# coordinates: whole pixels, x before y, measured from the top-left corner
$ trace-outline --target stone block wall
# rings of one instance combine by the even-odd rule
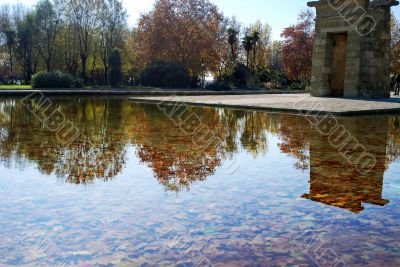
[[[377,98],[390,97],[390,43],[391,39],[390,30],[390,7],[399,3],[396,1],[389,1],[380,0],[379,5],[368,0],[323,0],[319,1],[308,2],[308,6],[316,8],[316,33],[313,54],[312,78],[311,82],[312,92],[314,96],[331,96],[332,53],[334,42],[333,36],[338,33],[347,34],[347,41],[346,58],[343,97],[358,97]]]

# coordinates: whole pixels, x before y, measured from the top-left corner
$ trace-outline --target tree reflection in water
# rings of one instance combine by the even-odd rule
[[[56,134],[43,125],[32,113],[27,110],[22,101],[2,101],[1,106],[1,130],[8,132],[0,146],[0,157],[9,166],[13,161],[21,163],[25,161],[35,161],[40,172],[47,175],[53,173],[69,182],[79,184],[91,183],[96,179],[108,180],[114,177],[121,171],[125,161],[125,146],[129,139],[118,130],[121,123],[121,105],[114,100],[96,99],[83,98],[72,101],[68,100],[54,100],[54,106],[60,109],[81,133],[80,137],[65,147],[57,141]]]
[[[209,108],[188,108],[187,114],[194,112],[201,120],[216,136],[212,144],[204,148],[196,146],[193,142],[194,137],[186,134],[173,122],[176,118],[169,119],[156,105],[135,103],[120,99],[88,98],[58,99],[54,98],[53,103],[81,133],[80,137],[71,144],[64,146],[59,143],[54,133],[50,131],[27,110],[21,100],[0,100],[0,156],[4,165],[11,166],[17,163],[23,168],[27,161],[35,163],[40,172],[47,175],[54,174],[70,183],[85,184],[112,179],[121,173],[127,159],[127,147],[134,146],[138,159],[152,169],[155,177],[166,189],[172,191],[189,190],[193,182],[202,181],[214,173],[227,160],[232,159],[243,150],[255,157],[268,154],[269,147],[268,136],[272,134],[280,138],[279,148],[281,152],[296,159],[296,168],[310,171],[310,191],[302,197],[357,212],[362,211],[362,202],[383,205],[389,202],[381,198],[383,179],[383,175],[390,163],[397,160],[400,149],[400,117],[391,116],[350,118],[338,119],[377,159],[377,164],[368,175],[360,175],[316,130],[311,127],[306,118],[294,115]]]

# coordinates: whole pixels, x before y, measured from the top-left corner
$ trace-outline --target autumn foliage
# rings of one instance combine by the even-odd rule
[[[392,74],[399,74],[400,72],[400,24],[398,20],[393,16],[392,15],[391,22],[391,33],[392,37],[391,48],[391,70]]]
[[[225,41],[226,23],[227,22],[223,15],[215,5],[206,0],[201,1],[195,0],[158,0],[155,5],[152,11],[141,16],[137,30],[137,36],[142,59],[146,65],[156,61],[165,61],[178,63],[188,70],[193,77],[202,75],[207,71],[215,71],[219,67],[222,55],[226,51],[228,45]]]
[[[284,29],[282,36],[285,38],[282,50],[283,56],[283,62],[284,68],[290,80],[309,80],[311,76],[312,56],[314,37],[314,14],[310,11],[306,11],[299,14],[298,23]]]

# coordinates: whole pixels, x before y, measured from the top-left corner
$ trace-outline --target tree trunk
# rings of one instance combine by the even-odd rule
[[[255,72],[256,64],[256,56],[257,50],[256,52],[257,44],[254,45],[253,56],[253,64],[252,69],[253,67],[253,72]]]
[[[13,47],[9,46],[9,54],[10,68],[10,72],[12,79],[14,76],[13,66],[12,53],[12,48]]]
[[[236,59],[234,48],[233,44],[232,46],[231,44],[231,49],[232,61],[233,65],[235,63]]]
[[[24,79],[26,84],[29,84],[30,83],[32,74],[33,74],[32,67],[30,64],[30,63],[26,66],[25,70],[25,74],[24,77],[25,75]]]
[[[87,56],[85,55],[81,55],[82,72],[82,75],[81,76],[85,84],[87,83]]]
[[[50,72],[51,70],[51,66],[50,59],[48,59],[47,58],[46,63],[47,72]]]
[[[109,70],[108,66],[104,65],[104,77],[105,85],[108,85],[108,70]]]

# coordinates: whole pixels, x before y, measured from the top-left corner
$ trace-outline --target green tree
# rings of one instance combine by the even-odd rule
[[[34,72],[35,74],[38,63],[38,54],[35,48],[34,44],[36,41],[34,36],[35,30],[35,13],[29,13],[17,23],[17,39],[16,48],[19,60],[23,70],[23,75],[25,83],[29,83]]]
[[[97,13],[99,7],[97,1],[93,0],[72,0],[67,3],[68,16],[72,17],[72,22],[76,31],[77,41],[78,39],[79,54],[81,61],[81,76],[85,83],[88,83],[87,70],[88,60],[90,55],[93,51],[93,45],[94,33],[98,23],[98,18]]]
[[[246,52],[246,64],[247,68],[249,68],[249,64],[250,54],[254,47],[253,37],[249,35],[247,35],[243,38],[242,43],[242,45],[244,49]]]
[[[270,25],[267,23],[262,23],[261,21],[257,21],[253,24],[249,24],[247,31],[253,38],[254,47],[253,54],[250,65],[252,70],[256,72],[268,68],[268,65],[271,59],[271,55],[269,47],[271,42],[271,34],[272,30]]]
[[[103,64],[105,81],[106,85],[108,82],[107,80],[109,67],[108,62],[108,58],[114,47],[122,48],[123,44],[123,34],[126,30],[127,18],[127,13],[123,6],[122,2],[117,0],[101,0],[101,9],[99,13],[99,20],[100,42],[100,56]]]
[[[53,3],[48,0],[41,0],[36,6],[35,21],[37,40],[35,43],[37,50],[39,54],[42,58],[45,63],[48,72],[52,70],[52,63],[54,47],[57,34],[59,29],[60,21],[57,17],[56,11]]]
[[[268,66],[270,70],[280,73],[284,71],[282,59],[282,52],[283,42],[281,41],[275,41],[271,43],[268,48],[270,55],[269,65]]]
[[[119,49],[113,49],[108,59],[109,69],[109,74],[108,72],[109,78],[109,84],[114,87],[118,87],[121,83],[123,74],[122,73],[122,64],[121,53]]]
[[[13,51],[15,47],[16,39],[16,33],[14,28],[12,24],[11,17],[9,10],[9,6],[5,5],[7,6],[3,6],[0,12],[0,35],[0,39],[1,43],[5,45],[7,51],[7,55],[9,62],[10,70],[10,74],[12,78],[14,75],[14,58]]]
[[[253,65],[252,67],[253,71],[254,71],[257,64],[256,60],[257,52],[257,46],[260,40],[260,32],[256,31],[254,31],[251,36],[251,37],[253,44]]]
[[[228,42],[230,46],[232,63],[233,63],[236,61],[237,55],[236,49],[238,42],[238,37],[239,31],[233,28],[229,28],[227,31],[228,35]]]

